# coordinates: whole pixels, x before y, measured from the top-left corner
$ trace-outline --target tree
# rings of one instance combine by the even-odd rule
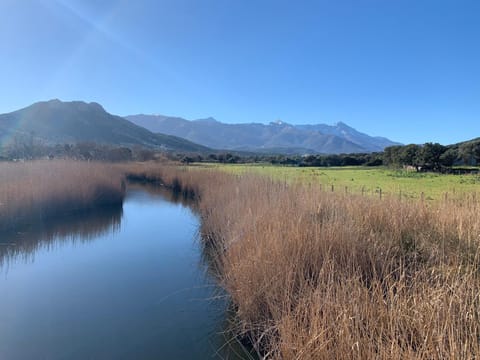
[[[384,164],[392,166],[396,166],[401,165],[401,163],[400,154],[404,146],[400,146],[396,145],[398,146],[394,146],[386,147],[384,150],[383,160]]]
[[[448,148],[440,157],[440,164],[444,166],[450,167],[453,166],[459,155],[459,153],[457,149],[453,148]]]
[[[81,142],[76,144],[76,148],[81,158],[85,160],[91,160],[95,158],[95,154],[96,144],[92,142]]]
[[[429,143],[424,144],[421,151],[421,158],[423,165],[431,166],[434,169],[438,169],[440,166],[440,158],[445,151],[446,151],[446,147],[438,143]]]
[[[208,160],[211,161],[217,161],[218,159],[217,160],[217,155],[215,154],[209,154],[208,156]]]
[[[463,161],[466,165],[475,165],[480,163],[480,139],[479,139],[465,143],[462,144],[459,148],[459,155]]]
[[[155,153],[153,150],[147,149],[143,149],[139,148],[141,149],[136,149],[134,153],[134,158],[139,161],[145,161],[154,160],[155,158]]]
[[[342,159],[340,156],[335,154],[332,154],[325,157],[325,162],[326,166],[341,166],[342,164]]]
[[[421,154],[422,148],[418,145],[414,144],[410,144],[405,146],[399,151],[398,157],[398,161],[403,165],[409,165],[414,166],[417,168],[420,161]]]
[[[341,162],[342,166],[357,166],[362,164],[361,160],[356,157],[345,155],[347,156],[343,156]]]
[[[123,161],[128,161],[132,159],[132,152],[129,148],[125,147],[116,147],[118,148],[114,148],[107,150],[106,151],[106,158],[110,161],[116,162]]]
[[[181,160],[181,162],[185,164],[189,164],[194,162],[194,158],[189,156],[184,156]]]

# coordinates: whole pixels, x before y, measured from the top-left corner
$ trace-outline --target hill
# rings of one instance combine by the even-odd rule
[[[233,124],[222,123],[212,118],[202,119],[190,121],[179,117],[171,117],[160,115],[140,115],[127,116],[126,119],[153,132],[158,132],[178,136],[211,148],[247,151],[283,153],[322,153],[326,154],[341,153],[358,153],[382,151],[385,147],[398,144],[385,138],[369,136],[354,129],[343,123],[339,123],[332,126],[323,124],[311,125],[294,125],[278,121],[266,125],[257,123]]]
[[[27,107],[13,112],[0,115],[0,146],[7,146],[18,138],[32,138],[46,144],[57,144],[87,142],[123,146],[137,146],[182,151],[208,151],[208,148],[171,135],[156,134],[121,117],[106,112],[102,106],[96,103],[88,103],[80,101],[64,102],[57,99],[43,102],[39,102]]]

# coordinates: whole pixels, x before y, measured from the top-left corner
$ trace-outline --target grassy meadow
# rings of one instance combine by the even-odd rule
[[[472,359],[480,357],[480,200],[470,192],[476,191],[475,184],[461,183],[460,179],[477,179],[473,177],[415,176],[394,177],[395,172],[383,169],[320,169],[249,166],[184,166],[153,163],[135,163],[116,165],[55,161],[0,165],[0,223],[5,223],[29,213],[56,216],[62,209],[83,207],[121,199],[123,192],[121,184],[124,177],[159,184],[193,200],[200,216],[203,245],[220,284],[229,296],[235,316],[233,331],[250,344],[265,359]],[[360,186],[384,186],[385,193],[395,194],[398,182],[407,195],[409,190],[439,200],[446,189],[462,195],[463,201],[449,198],[438,201],[405,201],[397,196],[364,196],[351,185],[348,191],[330,191],[324,186],[311,186],[322,179],[333,181],[335,188],[358,182]]]
[[[314,185],[321,184],[324,189],[331,191],[332,187],[337,192],[347,192],[359,194],[379,196],[381,190],[382,195],[393,196],[404,199],[419,199],[423,196],[425,200],[443,200],[445,196],[459,199],[480,191],[480,175],[449,175],[434,173],[420,173],[403,170],[397,170],[381,167],[299,167],[251,164],[204,164],[196,166],[219,169],[234,174],[252,173],[267,176],[272,179],[289,183],[297,182]]]

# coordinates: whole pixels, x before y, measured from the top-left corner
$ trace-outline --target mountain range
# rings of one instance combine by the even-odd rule
[[[209,118],[191,121],[178,117],[171,117],[159,115],[137,115],[122,117],[108,113],[100,104],[80,101],[65,102],[55,99],[48,101],[38,102],[17,111],[0,115],[0,147],[7,145],[16,139],[26,139],[31,138],[48,145],[85,142],[92,142],[117,146],[138,146],[147,148],[186,152],[211,152],[215,149],[222,150],[293,154],[320,153],[326,154],[337,153],[353,153],[381,151],[387,146],[398,144],[385,138],[366,135],[341,122],[334,125],[293,125],[279,121],[266,124],[254,123],[228,124]]]
[[[211,148],[243,151],[281,153],[354,153],[382,151],[385,147],[400,144],[383,137],[373,137],[358,131],[344,123],[340,122],[334,125],[317,124],[313,125],[294,125],[279,121],[266,124],[254,123],[228,124],[209,118],[190,121],[179,117],[172,117],[160,115],[129,115],[124,118],[155,133],[162,133],[177,136]]]
[[[33,136],[35,140],[49,145],[69,143],[90,142],[120,146],[138,146],[155,149],[177,150],[189,152],[210,151],[208,148],[174,136],[162,134],[156,134],[121,117],[110,114],[98,103],[88,103],[80,101],[65,102],[56,99],[48,101],[35,103],[27,107],[13,112],[0,115],[0,139],[6,143],[7,139],[24,138]]]

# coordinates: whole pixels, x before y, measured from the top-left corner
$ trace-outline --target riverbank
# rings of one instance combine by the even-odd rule
[[[122,181],[125,177],[164,185],[175,193],[193,199],[200,217],[204,246],[220,284],[229,295],[235,312],[234,331],[266,357],[284,359],[421,359],[474,358],[480,356],[480,290],[479,267],[480,201],[472,195],[460,201],[447,199],[438,202],[400,201],[394,197],[377,198],[330,190],[308,184],[295,184],[250,174],[234,175],[210,169],[190,169],[186,167],[152,163],[112,165],[79,163],[75,164],[55,162],[49,165],[34,163],[12,168],[10,178],[2,173],[2,197],[8,196],[16,206],[4,213],[11,215],[33,209],[55,215],[56,207],[75,203],[91,206],[98,200],[98,191],[103,188],[112,194],[122,195]]]
[[[203,237],[216,265],[221,283],[230,296],[236,310],[236,332],[244,337],[266,357],[286,359],[407,359],[476,358],[480,353],[480,306],[479,251],[480,221],[477,216],[480,205],[474,196],[464,201],[449,201],[427,204],[420,202],[402,202],[393,198],[383,199],[323,191],[319,187],[304,185],[291,185],[252,175],[234,176],[210,170],[189,170],[170,167],[144,170],[147,177],[162,179],[166,185],[175,183],[195,191],[202,220]]]
[[[188,360],[239,359],[233,351],[239,350],[225,344],[231,339],[224,332],[226,304],[209,272],[203,257],[202,244],[198,240],[199,218],[189,207],[172,201],[161,193],[162,187],[147,189],[143,186],[128,184],[125,198],[121,206],[105,206],[69,217],[53,218],[37,227],[30,227],[2,237],[4,244],[0,245],[0,359],[48,359],[52,360],[117,359],[163,359]]]

